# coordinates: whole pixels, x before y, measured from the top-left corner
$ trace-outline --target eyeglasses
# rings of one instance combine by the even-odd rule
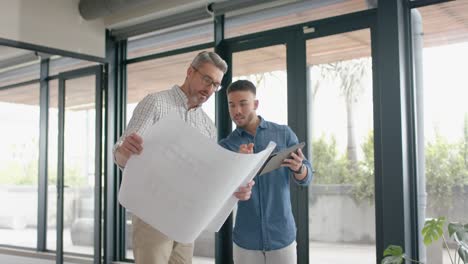
[[[220,83],[214,82],[212,78],[211,77],[200,72],[196,67],[192,66],[191,66],[194,70],[200,74],[202,78],[201,78],[204,85],[206,86],[210,86],[215,92],[219,91],[222,87]]]

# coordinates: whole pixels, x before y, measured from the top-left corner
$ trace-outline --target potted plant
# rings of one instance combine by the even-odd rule
[[[448,250],[450,260],[452,264],[468,264],[468,224],[452,222],[447,225],[449,237],[455,241],[457,247],[454,251],[454,255],[450,254],[450,250]],[[442,238],[446,248],[449,249],[443,230],[446,221],[446,217],[438,217],[440,218],[426,220],[422,233],[424,239],[424,243],[426,246],[439,239]],[[384,250],[384,257],[381,264],[401,264],[405,260],[415,263],[424,263],[419,261],[411,259],[405,255],[401,246],[391,245]]]

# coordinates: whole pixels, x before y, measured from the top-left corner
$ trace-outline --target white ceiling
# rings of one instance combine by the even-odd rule
[[[115,29],[143,22],[157,18],[174,14],[189,10],[206,6],[208,3],[224,1],[226,0],[177,0],[165,1],[155,0],[150,3],[134,8],[115,12],[111,15],[98,19],[104,22],[106,28]],[[0,65],[8,60],[21,57],[31,52],[31,51],[8,47],[4,46],[0,46]],[[76,0],[76,7],[78,10],[78,1]]]
[[[0,62],[4,60],[6,60],[23,55],[30,53],[32,51],[20,49],[7,47],[5,46],[0,46]]]
[[[117,29],[128,26],[167,16],[197,8],[206,6],[208,3],[214,1],[202,0],[173,0],[169,1],[154,1],[151,3],[146,4],[140,7],[129,10],[118,11],[111,15],[104,17],[103,20],[106,28],[113,29]],[[221,0],[217,0],[213,2],[218,2]]]

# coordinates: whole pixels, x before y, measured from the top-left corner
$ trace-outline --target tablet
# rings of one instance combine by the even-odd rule
[[[300,143],[293,146],[275,153],[271,154],[267,160],[264,164],[258,175],[262,175],[266,173],[270,172],[281,167],[283,160],[290,157],[292,152],[296,152],[298,149],[302,149],[305,145],[305,141]]]

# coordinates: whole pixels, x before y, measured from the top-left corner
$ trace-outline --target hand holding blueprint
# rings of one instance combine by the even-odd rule
[[[176,116],[168,116],[149,128],[146,134],[142,136],[144,149],[142,154],[133,156],[128,162],[123,173],[123,178],[119,193],[119,201],[123,206],[145,222],[149,224],[175,241],[186,243],[191,243],[206,229],[213,232],[218,231],[238,201],[233,195],[239,186],[247,184],[256,175],[275,147],[275,143],[271,143],[264,151],[254,154],[243,154],[227,151]]]

